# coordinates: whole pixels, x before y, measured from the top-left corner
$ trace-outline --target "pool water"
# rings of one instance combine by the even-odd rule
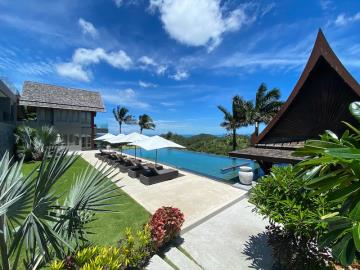
[[[216,180],[225,181],[231,183],[238,181],[238,168],[227,170],[222,173],[222,169],[247,163],[247,166],[254,167],[254,163],[250,160],[240,159],[217,155],[176,149],[159,149],[158,154],[157,162],[174,167],[179,169],[188,171],[215,179]],[[151,151],[146,151],[142,149],[136,149],[137,156],[140,157],[151,160],[155,160],[156,152],[155,150]],[[128,149],[123,152],[134,156],[134,149]]]

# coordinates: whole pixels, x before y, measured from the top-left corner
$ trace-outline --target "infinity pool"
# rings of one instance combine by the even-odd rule
[[[254,166],[253,162],[249,160],[234,158],[223,156],[197,152],[172,149],[160,149],[158,152],[158,162],[164,164],[184,170],[203,175],[220,181],[233,182],[238,181],[238,168],[227,170],[222,173],[222,169],[246,163],[253,168]],[[140,157],[151,160],[155,160],[156,151],[146,151],[142,149],[137,149],[137,156]],[[134,156],[134,149],[128,149],[123,152]]]

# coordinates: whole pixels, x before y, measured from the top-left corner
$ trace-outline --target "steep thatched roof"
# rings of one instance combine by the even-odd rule
[[[78,89],[70,88],[47,84],[28,81],[24,81],[23,90],[20,100],[19,104],[25,106],[40,107],[73,110],[97,112],[104,112],[104,107],[103,102],[101,96],[99,92],[96,92]]]
[[[346,128],[342,121],[353,123],[354,119],[349,112],[349,103],[360,100],[360,85],[351,75],[340,61],[331,48],[320,29],[311,54],[309,59],[299,79],[289,97],[278,114],[274,118],[266,127],[256,140],[255,144],[285,143],[297,141],[303,141],[316,138],[326,130],[331,130],[338,134],[342,134]]]

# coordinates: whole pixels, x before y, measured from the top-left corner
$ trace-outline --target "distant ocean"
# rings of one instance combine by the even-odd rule
[[[182,136],[185,137],[190,137],[198,135],[201,135],[199,134],[177,134]],[[217,136],[215,137],[220,137],[229,136],[228,134],[209,134],[207,135]],[[237,134],[239,135],[250,136],[250,134]]]

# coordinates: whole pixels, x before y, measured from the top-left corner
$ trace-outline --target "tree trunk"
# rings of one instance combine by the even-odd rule
[[[233,141],[232,146],[233,144],[233,150],[236,150],[237,143],[236,140],[236,129],[233,129]]]
[[[0,230],[3,232],[0,232],[0,251],[2,266],[2,270],[10,270],[10,267],[8,257],[8,251],[4,233],[6,233],[5,227],[4,224],[4,216],[2,217],[0,217]]]
[[[119,122],[119,129],[121,135],[122,129],[122,124],[123,123]]]
[[[258,136],[259,134],[259,122],[255,122],[255,135]]]
[[[144,129],[140,127],[140,134],[142,134],[143,130]]]

